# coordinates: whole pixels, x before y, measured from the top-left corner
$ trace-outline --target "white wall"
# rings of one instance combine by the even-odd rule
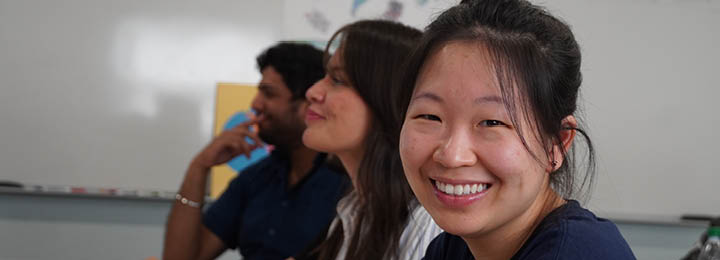
[[[549,9],[564,18],[571,24],[583,51],[583,63],[584,83],[581,89],[588,126],[598,153],[598,183],[589,206],[602,215],[678,216],[688,213],[700,213],[720,215],[720,197],[717,192],[720,181],[720,166],[715,162],[720,139],[717,133],[720,132],[720,104],[714,100],[720,93],[715,75],[719,73],[720,47],[720,1],[586,1],[558,0],[548,2]]]
[[[0,104],[0,178],[36,184],[176,190],[190,158],[211,139],[216,82],[257,82],[259,77],[254,60],[257,54],[280,38],[282,0],[213,1],[161,0],[140,1],[84,0],[51,1],[45,0],[0,0]]]
[[[437,15],[449,7],[459,3],[459,0],[396,0],[392,1],[382,0],[367,0],[363,1],[345,0],[294,0],[286,2],[284,9],[284,21],[283,36],[288,39],[295,39],[327,41],[337,29],[348,23],[362,19],[376,19],[393,17],[390,3],[398,3],[400,12],[396,18],[398,22],[421,29],[431,22]]]

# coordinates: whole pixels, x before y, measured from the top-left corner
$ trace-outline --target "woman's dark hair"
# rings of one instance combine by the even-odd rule
[[[355,186],[360,197],[358,206],[354,209],[357,213],[353,237],[343,237],[342,225],[335,225],[334,229],[329,231],[329,236],[315,251],[318,259],[335,259],[344,240],[349,239],[349,247],[344,259],[382,259],[397,258],[399,241],[413,209],[418,205],[404,176],[398,152],[398,140],[392,135],[399,128],[401,121],[398,114],[392,113],[397,88],[394,79],[403,71],[402,67],[421,35],[419,30],[395,22],[375,20],[365,20],[346,25],[337,31],[330,40],[326,49],[326,61],[328,60],[330,49],[336,39],[340,41],[341,62],[350,83],[368,106],[372,116],[370,128],[364,142],[365,151],[357,173]]]
[[[261,71],[271,65],[282,77],[284,82],[292,94],[292,100],[305,99],[305,93],[313,84],[324,77],[325,71],[323,65],[323,52],[308,44],[303,43],[285,42],[281,42],[269,48],[259,55],[256,59],[258,69]]]
[[[564,162],[550,177],[552,188],[564,198],[572,198],[585,187],[588,195],[595,173],[594,150],[591,142],[586,133],[580,127],[571,129],[561,123],[563,119],[576,113],[577,107],[578,91],[582,81],[580,68],[581,56],[579,47],[568,25],[551,15],[542,8],[523,0],[464,0],[460,4],[445,11],[427,27],[422,39],[410,58],[401,80],[399,99],[395,107],[403,119],[420,72],[425,63],[437,50],[451,42],[477,43],[479,48],[485,49],[498,83],[505,106],[523,144],[530,151],[526,140],[521,131],[521,126],[531,126],[536,139],[541,141],[546,149],[546,158],[533,154],[538,163],[553,160],[552,144],[557,144],[561,147],[561,131],[574,130],[583,135],[587,143],[588,165],[583,179],[576,178],[575,148],[563,153]],[[524,112],[525,117],[521,119],[519,111]]]

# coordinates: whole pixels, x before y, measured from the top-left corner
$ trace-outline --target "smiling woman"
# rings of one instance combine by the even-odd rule
[[[577,95],[581,82],[579,48],[568,26],[540,8],[522,0],[465,1],[440,15],[427,29],[403,79],[400,109],[405,109],[399,148],[406,176],[418,199],[446,233],[436,238],[430,246],[425,257],[431,259],[632,259],[634,255],[612,222],[596,217],[572,199],[577,193],[575,179],[575,164],[572,147],[576,133],[583,134],[574,115],[577,105]],[[591,167],[585,181],[592,181],[592,146],[588,140]]]
[[[371,122],[370,109],[358,92],[353,87],[343,69],[342,60],[343,46],[331,57],[328,63],[326,76],[309,89],[306,94],[307,98],[310,103],[305,119],[308,127],[303,136],[304,142],[316,149],[326,151],[331,151],[341,158],[345,158],[344,163],[350,168],[358,168],[360,160],[348,160],[352,158],[362,159],[364,151],[363,142],[368,133]]]
[[[423,191],[431,191],[438,200],[431,200],[425,205],[432,212],[446,209],[438,214],[437,221],[442,224],[445,230],[454,234],[463,235],[469,230],[495,229],[499,222],[508,222],[519,217],[529,219],[532,214],[539,214],[543,207],[558,207],[558,198],[549,187],[549,174],[540,174],[553,166],[547,162],[538,162],[533,155],[542,153],[544,147],[536,140],[528,141],[529,153],[517,133],[519,127],[513,123],[501,98],[501,92],[494,80],[494,75],[488,68],[492,65],[482,58],[487,56],[475,42],[451,42],[433,53],[420,73],[415,96],[409,106],[401,140],[402,154],[408,173],[418,173],[410,178],[411,185],[424,187]],[[461,221],[467,211],[493,211],[494,215],[478,214],[468,221]],[[522,127],[522,136],[532,136],[530,127]],[[566,143],[571,140],[572,136],[566,135]],[[427,192],[419,192],[421,198]],[[544,205],[545,201],[555,205]]]
[[[305,145],[316,150],[336,154],[347,171],[355,188],[337,204],[338,215],[330,227],[325,241],[309,255],[321,259],[421,259],[429,242],[441,231],[422,206],[418,205],[402,173],[396,139],[391,138],[399,126],[400,118],[391,112],[397,88],[392,79],[401,72],[402,66],[421,34],[418,30],[394,22],[365,20],[353,23],[341,28],[329,42],[326,52],[329,58],[326,65],[326,76],[310,88],[306,94],[309,104],[305,118],[307,128],[302,136]],[[331,54],[330,49],[335,39],[339,42],[339,48]]]

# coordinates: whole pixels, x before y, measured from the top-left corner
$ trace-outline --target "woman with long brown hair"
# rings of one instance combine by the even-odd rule
[[[440,231],[422,206],[418,204],[403,174],[395,137],[401,120],[392,110],[396,94],[394,80],[401,71],[404,63],[421,35],[420,31],[397,23],[386,21],[360,21],[345,26],[337,31],[329,42],[327,48],[326,76],[307,91],[306,96],[310,104],[306,116],[307,127],[302,138],[307,147],[337,155],[350,176],[354,189],[338,203],[338,215],[331,225],[325,239],[320,246],[312,251],[312,256],[321,259],[420,259],[429,243]],[[333,53],[332,46],[339,46]]]

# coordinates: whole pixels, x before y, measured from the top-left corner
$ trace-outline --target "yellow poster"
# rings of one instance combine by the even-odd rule
[[[214,137],[218,135],[223,131],[231,128],[249,119],[251,103],[257,92],[257,87],[254,85],[231,83],[217,83],[215,111]],[[251,156],[249,159],[244,156],[238,156],[226,164],[214,167],[211,172],[210,196],[214,199],[218,198],[224,191],[231,180],[245,167],[266,157],[270,153],[265,149],[257,149],[251,153]]]

